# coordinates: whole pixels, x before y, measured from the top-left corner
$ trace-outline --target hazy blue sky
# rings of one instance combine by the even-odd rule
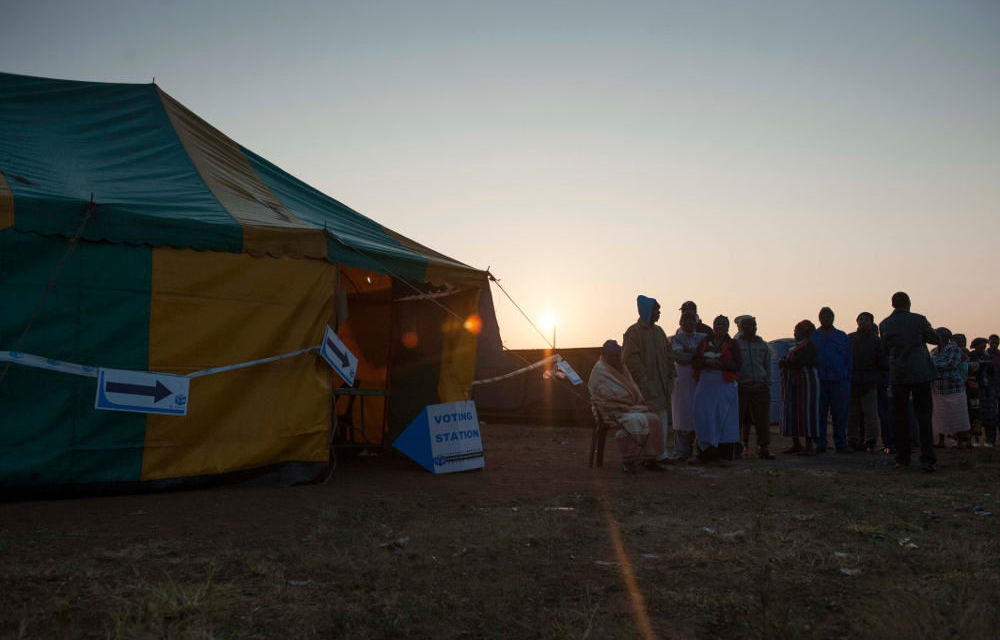
[[[793,324],[826,303],[838,311],[838,325],[848,329],[861,309],[884,317],[893,291],[904,288],[931,321],[974,336],[1000,331],[1000,1],[765,2],[190,2],[0,1],[0,71],[73,79],[121,82],[152,81],[240,143],[322,190],[391,228],[477,267],[489,267],[532,315],[556,314],[562,346],[590,346],[620,335],[634,319],[637,292],[661,299],[668,329],[682,300],[696,299],[703,316],[755,314],[766,339],[790,335]],[[541,340],[498,298],[502,334],[510,346],[541,346]]]

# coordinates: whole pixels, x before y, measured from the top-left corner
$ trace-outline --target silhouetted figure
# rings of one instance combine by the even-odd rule
[[[662,428],[663,448],[661,460],[672,457],[672,433],[668,433],[670,400],[676,374],[672,346],[662,328],[656,324],[660,317],[660,305],[654,298],[638,295],[637,302],[639,317],[638,321],[626,330],[623,340],[623,360],[650,410],[658,414]]]
[[[960,444],[968,441],[969,421],[967,399],[965,391],[965,380],[962,369],[962,354],[960,348],[953,341],[951,331],[943,326],[936,330],[939,337],[940,345],[931,351],[931,357],[937,371],[937,376],[932,386],[932,427],[939,440],[937,446],[941,448],[945,447],[945,436],[950,435],[956,438]]]
[[[980,387],[980,407],[981,417],[986,439],[985,446],[992,447],[996,445],[997,439],[998,423],[1000,423],[1000,412],[998,412],[998,396],[1000,396],[1000,337],[994,334],[989,336],[985,362],[981,366],[989,378],[989,384],[983,383]]]
[[[739,414],[737,382],[741,365],[740,350],[728,335],[729,319],[720,315],[713,321],[713,338],[702,340],[693,361],[697,382],[694,399],[694,410],[696,430],[700,459],[707,461],[717,460],[724,465],[726,460],[731,458],[735,447],[739,441]]]
[[[734,339],[741,352],[741,365],[738,382],[740,429],[742,443],[744,448],[749,447],[749,431],[751,423],[755,427],[759,458],[767,460],[775,459],[769,452],[770,438],[769,424],[770,410],[771,362],[771,348],[757,333],[757,324],[755,318],[745,315],[740,324],[740,334]]]
[[[671,340],[674,353],[676,371],[677,375],[671,401],[675,446],[675,455],[678,460],[687,460],[692,454],[695,433],[694,410],[694,395],[697,382],[694,376],[693,359],[701,342],[706,338],[706,334],[696,331],[697,317],[695,311],[685,311],[681,314],[679,328]]]
[[[612,421],[619,427],[614,435],[622,457],[624,471],[633,471],[640,463],[652,468],[656,457],[662,453],[662,426],[657,415],[646,406],[638,387],[623,364],[621,347],[613,340],[607,340],[602,347],[601,357],[592,370],[588,382],[591,401],[604,419]]]
[[[816,330],[814,324],[807,319],[796,324],[793,334],[797,344],[778,362],[781,379],[781,406],[780,429],[783,436],[792,438],[793,446],[783,452],[787,454],[815,455],[815,440],[819,434],[819,395],[820,383],[818,371],[818,352],[810,337]],[[803,438],[806,444],[803,448]]]
[[[925,344],[939,344],[939,338],[925,316],[910,312],[910,298],[905,292],[897,292],[892,297],[893,313],[880,324],[881,339],[889,360],[891,395],[897,467],[909,466],[911,459],[911,436],[908,421],[909,398],[913,396],[913,407],[917,423],[921,453],[920,460],[925,471],[935,471],[936,458],[933,445],[931,383],[936,377],[936,370]]]
[[[820,395],[819,399],[820,411],[819,434],[816,445],[817,453],[825,452],[827,445],[827,415],[832,416],[834,445],[837,453],[851,453],[852,449],[848,447],[846,429],[850,403],[850,384],[852,369],[852,352],[850,342],[845,332],[834,327],[834,312],[828,307],[823,307],[819,313],[820,328],[813,333],[812,340],[818,351],[819,359]]]
[[[888,371],[888,364],[884,355],[880,338],[875,331],[873,313],[863,312],[857,316],[858,330],[848,335],[851,346],[853,363],[850,389],[851,395],[848,419],[848,444],[855,450],[874,450],[877,444],[880,427],[878,404],[878,386],[886,382]]]

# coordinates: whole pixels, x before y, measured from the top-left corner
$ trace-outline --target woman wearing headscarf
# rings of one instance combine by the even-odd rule
[[[632,470],[641,463],[649,467],[656,467],[656,458],[663,453],[662,426],[657,414],[646,406],[640,391],[622,360],[622,349],[615,340],[608,340],[603,345],[600,359],[592,369],[588,383],[591,400],[603,419],[619,425],[615,435],[616,442],[621,453],[625,470]]]
[[[795,325],[793,336],[797,344],[778,362],[781,379],[781,402],[780,431],[783,436],[792,438],[793,445],[783,453],[790,454],[815,455],[815,440],[819,435],[819,424],[820,418],[819,401],[820,381],[818,371],[819,356],[817,348],[810,338],[817,328],[810,320],[804,320]],[[803,438],[805,442],[804,448],[802,442]]]
[[[718,461],[722,465],[733,456],[734,448],[740,437],[737,381],[741,364],[741,355],[728,334],[730,320],[721,314],[713,321],[713,335],[700,343],[692,362],[697,382],[693,403],[695,427],[699,450],[699,458],[703,461]]]
[[[933,409],[932,414],[932,427],[938,438],[938,447],[944,448],[946,434],[954,437],[961,445],[968,440],[970,426],[964,377],[962,367],[962,351],[953,340],[951,331],[943,326],[936,330],[941,343],[931,351],[931,357],[938,374],[932,386]]]

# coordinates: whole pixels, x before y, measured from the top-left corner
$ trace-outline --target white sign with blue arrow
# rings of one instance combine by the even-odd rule
[[[98,372],[98,378],[95,409],[186,416],[190,380],[186,377],[160,373],[100,368]]]
[[[333,330],[327,325],[320,354],[349,387],[353,385],[358,366],[358,359],[344,344]]]

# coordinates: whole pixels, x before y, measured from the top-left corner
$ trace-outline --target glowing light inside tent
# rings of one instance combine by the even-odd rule
[[[478,335],[482,329],[482,319],[476,314],[472,314],[467,317],[463,324],[463,326],[466,330],[474,335]]]

